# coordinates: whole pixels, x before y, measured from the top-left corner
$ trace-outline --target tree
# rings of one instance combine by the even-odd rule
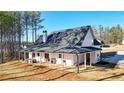
[[[113,26],[110,30],[111,35],[112,39],[112,42],[116,44],[120,44],[122,40],[122,29],[120,25],[116,25],[118,26]]]
[[[26,37],[26,42],[28,46],[28,33],[30,22],[30,12],[26,11],[25,10],[23,17],[23,22],[25,27]]]
[[[100,24],[99,26],[100,38],[102,40],[103,28],[102,24],[101,26]]]
[[[39,15],[38,12],[34,12],[35,16],[33,21],[31,22],[32,16],[31,16],[29,11],[24,11],[26,12],[18,11],[8,12],[4,11],[6,12],[0,12],[0,63],[2,63],[9,59],[12,59],[17,57],[18,56],[17,54],[18,52],[21,48],[22,44],[25,45],[29,45],[27,44],[32,42],[29,42],[29,37],[28,39],[30,28],[31,30],[31,24],[32,22],[33,24],[33,29],[34,29],[36,33],[39,28],[40,28],[41,24],[42,21],[39,20],[41,20],[40,16],[37,15]],[[26,40],[23,40],[23,36],[26,35]],[[35,37],[35,38],[37,37],[33,34]]]
[[[104,43],[109,44],[111,43],[111,40],[110,29],[109,27],[105,27],[104,30],[104,37],[103,35],[104,41],[103,39]]]
[[[30,20],[31,24],[32,30],[32,42],[36,41],[37,37],[37,31],[42,28],[44,27],[41,25],[42,21],[44,21],[44,19],[41,19],[41,12],[36,11],[32,11],[31,13],[30,11],[31,20],[30,18],[31,22]]]
[[[122,42],[123,37],[124,33],[123,35],[123,30],[121,26],[118,24],[116,27],[117,31],[118,29],[118,34],[121,36],[117,38],[120,40],[118,42],[120,45]]]

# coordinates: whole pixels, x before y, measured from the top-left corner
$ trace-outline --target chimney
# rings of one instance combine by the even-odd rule
[[[43,32],[43,42],[45,43],[47,40],[47,31],[45,29]]]
[[[87,30],[92,30],[91,25],[87,25],[86,28],[87,26]]]
[[[91,25],[87,25],[88,28],[91,28]]]

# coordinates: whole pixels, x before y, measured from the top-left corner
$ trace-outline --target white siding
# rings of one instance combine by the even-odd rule
[[[59,53],[51,53],[51,58],[55,58],[56,60],[56,64],[62,64],[62,58],[59,58]],[[61,53],[60,52],[60,54],[61,54]]]
[[[29,59],[32,59],[32,52],[29,52]]]
[[[43,62],[43,57],[44,53],[39,52],[29,52],[29,59],[32,59],[32,54],[35,53],[35,55],[34,59],[36,59],[36,61],[41,62]],[[37,54],[38,53],[41,55],[39,57]]]
[[[66,60],[66,66],[70,66],[74,64],[74,59],[73,61],[74,57],[73,59],[73,54],[64,54],[64,60]]]
[[[92,64],[94,64],[100,61],[100,51],[95,51],[90,53],[91,55],[91,60]]]
[[[96,54],[92,55],[94,57],[93,62],[94,63],[96,63],[100,61],[100,55],[101,57],[100,52],[101,51],[95,51],[94,53]]]
[[[74,58],[73,54],[69,54],[63,53],[65,54],[61,53],[51,53],[51,58],[56,58],[56,64],[63,64],[63,60],[67,61],[66,62],[66,66],[70,66],[74,64]],[[63,55],[62,56],[62,58],[59,58],[59,54]],[[64,57],[64,58],[63,59],[63,57]]]
[[[41,54],[39,52],[37,52],[36,51],[35,56],[36,61],[40,62],[41,60]],[[39,53],[39,57],[38,54],[38,53]]]
[[[82,44],[82,46],[92,46],[93,44],[93,39],[94,39],[92,35],[90,29],[87,33],[87,35],[86,35]]]
[[[82,53],[80,54],[78,54],[79,60],[79,64],[82,63],[84,63],[84,54]],[[74,63],[78,62],[77,61],[77,57],[74,53]]]
[[[77,55],[75,54],[71,54],[63,53],[65,54],[61,53],[51,53],[49,55],[51,54],[51,57],[49,58],[55,58],[56,60],[56,64],[63,64],[63,60],[67,61],[66,62],[66,66],[70,66],[74,65],[77,61]],[[100,56],[100,51],[95,51],[90,53],[91,55],[91,61],[93,64],[99,62]],[[37,54],[38,52],[35,52],[35,59],[39,62],[45,62],[46,61],[45,58],[45,53],[43,53],[39,52],[40,54],[39,58]],[[82,53],[83,54],[78,54],[79,59],[79,63],[83,63],[84,61],[84,54]],[[29,52],[29,58],[32,59],[32,52]],[[59,54],[63,55],[62,56],[62,58],[59,58]]]
[[[96,53],[95,52],[91,52],[90,55],[91,55],[91,59],[90,59],[92,64],[95,64],[96,62],[96,56],[95,58]]]
[[[84,54],[79,54],[79,63],[83,63],[84,61]]]

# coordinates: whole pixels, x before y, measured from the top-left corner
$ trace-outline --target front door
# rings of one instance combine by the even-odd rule
[[[48,62],[49,58],[49,54],[47,53],[45,53],[45,61]]]
[[[90,53],[87,53],[86,56],[86,64],[89,65],[90,65]]]

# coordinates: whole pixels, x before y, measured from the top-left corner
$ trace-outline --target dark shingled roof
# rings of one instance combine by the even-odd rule
[[[40,36],[36,41],[34,44],[36,45],[39,44],[43,43],[43,35],[40,35]]]
[[[48,34],[47,40],[45,44],[45,45],[52,46],[50,45],[55,45],[60,46],[61,44],[61,46],[65,45],[63,46],[68,45],[76,45],[81,46],[82,42],[83,42],[84,38],[86,35],[88,31],[91,27],[89,26],[84,26],[80,27],[68,29],[57,31],[54,32],[49,35]],[[39,44],[43,44],[42,40],[42,36],[40,36],[40,38],[34,43],[38,45]]]
[[[82,48],[86,48],[92,51],[103,50],[101,48],[91,47],[80,47]]]
[[[73,54],[77,53],[81,53],[90,52],[94,51],[101,50],[100,48],[92,47],[86,47],[72,46],[66,46],[62,47],[53,47],[55,48],[49,47],[35,48],[27,49],[23,50],[29,52],[30,51],[31,52],[35,51],[36,52],[48,52],[61,53],[75,53]],[[22,50],[22,52],[23,52],[23,51]]]
[[[90,47],[84,47],[70,46],[66,46],[68,47],[64,47],[54,51],[54,52],[63,53],[81,53],[90,52],[98,50],[101,50],[98,48],[92,47],[88,48]]]
[[[99,41],[96,39],[94,39],[94,45],[101,45],[100,41]]]
[[[70,53],[81,53],[93,51],[99,50],[101,49],[97,49],[92,47],[93,48],[89,47],[91,48],[86,47],[82,47],[82,44],[86,35],[89,30],[91,30],[91,34],[92,32],[91,26],[84,26],[80,27],[68,29],[57,31],[54,32],[48,35],[47,40],[44,44],[42,38],[43,38],[42,34],[37,41],[30,47],[29,46],[26,50],[25,48],[25,51],[30,51],[45,52],[55,52]]]

